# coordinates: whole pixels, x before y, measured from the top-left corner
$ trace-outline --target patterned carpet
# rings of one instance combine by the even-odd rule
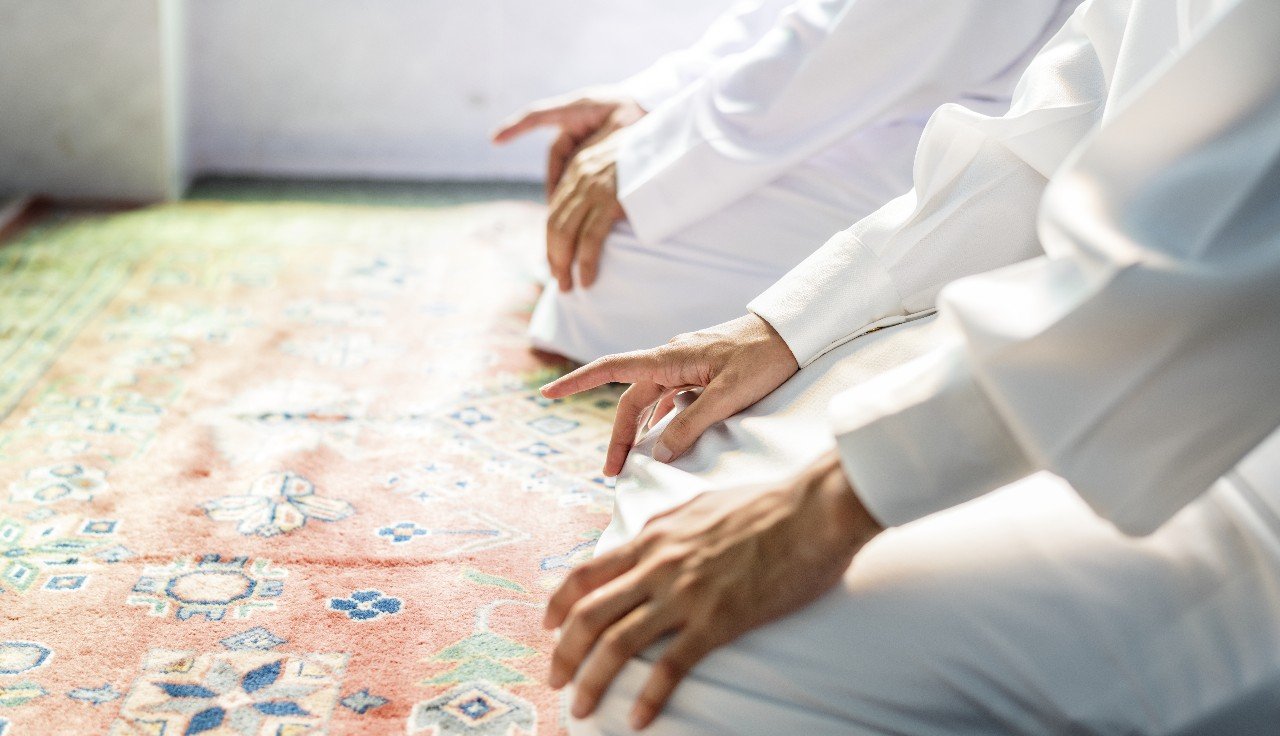
[[[536,288],[520,265],[541,231],[540,208],[520,201],[415,208],[359,204],[238,200],[192,201],[115,215],[52,213],[0,250],[0,734],[563,734],[561,698],[542,684],[552,639],[538,628],[542,603],[569,567],[588,555],[611,510],[611,490],[597,473],[616,394],[608,390],[565,402],[543,401],[534,389],[562,369],[529,353],[522,333]]]

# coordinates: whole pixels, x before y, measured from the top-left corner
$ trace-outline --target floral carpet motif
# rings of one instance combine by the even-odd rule
[[[616,394],[609,389],[566,401],[545,401],[535,389],[564,369],[529,352],[523,333],[536,288],[519,264],[539,233],[541,211],[520,201],[426,207],[228,201],[188,202],[118,214],[54,212],[0,248],[0,734],[351,734],[520,735],[564,733],[563,704],[542,682],[553,641],[538,625],[546,598],[574,563],[586,557],[609,516],[612,490],[598,473]]]

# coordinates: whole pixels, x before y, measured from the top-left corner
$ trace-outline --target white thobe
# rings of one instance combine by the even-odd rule
[[[1147,0],[1116,11],[1114,2],[1099,2],[1078,14],[1034,62],[1008,115],[990,119],[953,106],[938,111],[919,151],[917,189],[838,236],[754,302],[751,308],[778,329],[802,365],[867,328],[930,309],[940,287],[959,276],[1046,252],[1034,261],[951,285],[940,299],[952,334],[936,355],[838,398],[833,409],[845,465],[874,513],[893,525],[948,507],[1041,468],[1062,474],[1102,514],[1129,531],[1148,532],[1208,487],[1280,422],[1280,372],[1259,367],[1280,365],[1280,234],[1266,230],[1280,222],[1273,155],[1280,147],[1280,118],[1246,118],[1280,79],[1280,64],[1259,64],[1242,43],[1231,57],[1194,64],[1213,52],[1197,50],[1151,89],[1151,77],[1171,53],[1191,46],[1225,1],[1181,0],[1173,17],[1166,1]],[[1102,116],[1086,158],[1058,179],[1036,227],[1039,195],[1046,180]],[[1113,21],[1120,11],[1134,15],[1126,26]],[[1218,36],[1231,40],[1230,28],[1213,27]],[[1258,228],[1252,240],[1238,229]]]
[[[795,0],[739,0],[731,5],[726,12],[717,18],[696,42],[687,48],[668,53],[645,69],[618,84],[618,90],[637,102],[646,111],[653,110],[704,75],[715,65],[726,57],[749,49],[773,26],[781,12],[792,4]]]
[[[984,112],[1003,113],[1018,74],[1079,0],[959,0],[942,4],[922,0],[800,0],[779,11],[773,6],[740,7],[721,33],[681,69],[697,70],[693,80],[619,135],[618,179],[620,200],[627,217],[606,240],[597,284],[565,294],[551,288],[539,300],[530,331],[536,346],[580,360],[660,343],[679,333],[738,316],[748,302],[841,229],[910,188],[912,156],[928,116],[941,104],[957,100]],[[662,69],[647,86],[668,91],[683,75]],[[774,24],[761,34],[758,25],[773,12]]]
[[[601,545],[607,548],[636,533],[647,518],[704,489],[719,490],[791,473],[833,444],[822,417],[830,403],[843,465],[875,514],[895,526],[862,550],[838,587],[813,605],[717,650],[693,671],[654,733],[1265,733],[1276,724],[1280,671],[1280,438],[1280,415],[1280,109],[1280,6],[1269,0],[1090,0],[1027,74],[1009,119],[1043,121],[1000,139],[1013,125],[942,110],[922,142],[921,153],[969,154],[975,166],[919,168],[921,196],[896,203],[842,238],[786,280],[792,287],[807,279],[813,308],[774,292],[756,306],[774,314],[806,368],[758,405],[711,430],[687,455],[667,466],[646,457],[655,435],[646,436],[620,479],[616,517]],[[1000,249],[1007,243],[970,240],[998,216],[1014,239],[1036,220],[1014,199],[986,202],[983,193],[1021,174],[1013,152],[1053,175],[1038,218],[1045,257],[953,284],[942,294],[940,314],[846,340],[874,321],[927,315],[931,308],[866,311],[859,284],[909,283],[861,248],[918,233]],[[624,716],[659,653],[660,644],[628,664],[595,718],[572,724],[574,733],[627,733]],[[1073,113],[1094,119],[1057,161],[1034,155],[1062,150]],[[1023,476],[1009,486],[974,499],[983,490]],[[1093,90],[1100,107],[1077,106]]]

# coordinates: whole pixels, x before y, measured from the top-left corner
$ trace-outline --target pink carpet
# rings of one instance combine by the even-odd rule
[[[522,333],[536,288],[519,266],[522,249],[537,245],[542,210],[515,202],[426,209],[346,205],[191,202],[123,214],[48,217],[0,248],[0,721],[0,734],[563,734],[561,698],[542,684],[552,640],[538,625],[549,590],[590,551],[611,510],[611,490],[598,474],[615,394],[607,391],[560,403],[542,400],[535,388],[560,370],[529,353]]]

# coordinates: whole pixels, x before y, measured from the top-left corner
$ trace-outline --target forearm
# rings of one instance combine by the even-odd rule
[[[770,28],[780,12],[791,4],[792,0],[740,0],[715,20],[699,40],[689,47],[664,55],[649,67],[618,84],[619,89],[634,99],[646,110],[651,111],[703,76],[718,62],[728,56],[749,48]]]
[[[882,521],[897,524],[963,501],[1035,469],[1047,469],[1064,477],[1097,512],[1128,533],[1147,534],[1211,485],[1280,425],[1280,370],[1280,275],[1280,212],[1273,197],[1280,187],[1280,80],[1262,73],[1246,74],[1225,85],[1217,69],[1277,69],[1280,55],[1272,40],[1280,28],[1280,14],[1261,1],[1240,3],[1110,119],[1046,193],[1040,230],[1049,256],[954,283],[938,300],[952,338],[932,361],[857,387],[833,403],[840,450],[852,479]]]
[[[651,113],[627,135],[620,148],[620,198],[641,239],[656,241],[759,188],[802,161],[860,131],[908,120],[920,121],[941,104],[963,97],[965,90],[981,87],[1037,43],[1058,6],[1057,0],[1032,0],[1015,5],[987,0],[968,0],[940,5],[912,0],[817,1],[797,2],[755,46],[720,62],[698,81]],[[968,43],[976,35],[987,40],[982,46]]]

